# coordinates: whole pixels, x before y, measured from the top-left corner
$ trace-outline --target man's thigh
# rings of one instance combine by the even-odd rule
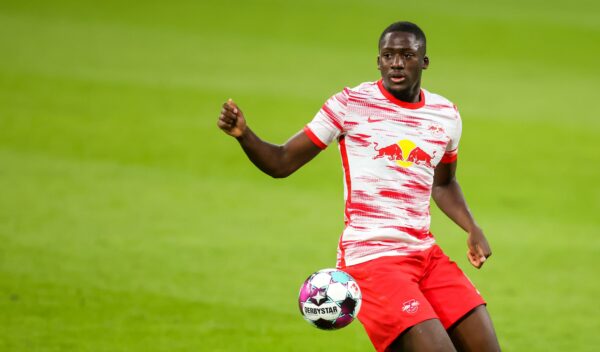
[[[470,351],[493,352],[500,351],[500,348],[491,319],[487,310],[483,304],[474,309],[453,325],[448,331],[450,337],[458,351]]]
[[[389,347],[387,351],[390,352],[411,352],[415,351],[424,352],[451,352],[456,351],[451,340],[443,326],[438,319],[431,319],[411,327],[402,333]]]
[[[423,293],[435,311],[446,330],[476,307],[486,303],[484,300],[471,282],[457,265],[449,259],[436,244],[429,253],[427,273],[420,283],[420,288]]]

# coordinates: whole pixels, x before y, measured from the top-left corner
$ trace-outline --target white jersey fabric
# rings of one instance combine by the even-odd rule
[[[456,160],[461,130],[461,120],[457,108],[447,99],[422,89],[419,103],[408,103],[398,100],[386,90],[381,81],[365,82],[354,88],[347,88],[329,99],[303,131],[319,147],[323,149],[333,141],[337,139],[343,164],[345,193],[345,227],[339,241],[337,263],[339,268],[364,262],[383,256],[404,255],[424,250],[432,246],[436,242],[430,231],[430,199],[433,181],[434,169],[439,162],[452,162]]]

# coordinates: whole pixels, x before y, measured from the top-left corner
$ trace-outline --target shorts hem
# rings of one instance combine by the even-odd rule
[[[465,312],[458,317],[458,318],[451,322],[447,324],[444,324],[444,330],[448,330],[452,328],[464,318],[465,318],[467,314],[468,314],[478,307],[484,305],[482,306],[487,306],[487,304],[483,299],[482,301],[474,304],[464,311]]]

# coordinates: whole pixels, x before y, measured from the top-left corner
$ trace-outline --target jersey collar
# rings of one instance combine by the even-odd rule
[[[377,81],[377,85],[382,94],[389,100],[397,105],[407,109],[419,109],[425,105],[425,97],[424,93],[422,89],[420,91],[420,101],[415,103],[411,103],[402,101],[393,96],[390,92],[386,90],[383,84],[382,80]]]

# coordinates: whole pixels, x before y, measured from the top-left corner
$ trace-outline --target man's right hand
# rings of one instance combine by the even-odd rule
[[[243,114],[236,104],[230,99],[225,103],[224,103],[217,123],[218,127],[223,130],[227,134],[236,138],[243,136],[247,129],[246,121]]]
[[[249,158],[260,170],[273,177],[277,178],[286,177],[294,172],[317,155],[322,150],[302,130],[292,137],[284,145],[271,144],[260,139],[247,125],[243,114],[237,105],[230,98],[223,106],[217,123],[218,127],[229,135],[236,138]]]

